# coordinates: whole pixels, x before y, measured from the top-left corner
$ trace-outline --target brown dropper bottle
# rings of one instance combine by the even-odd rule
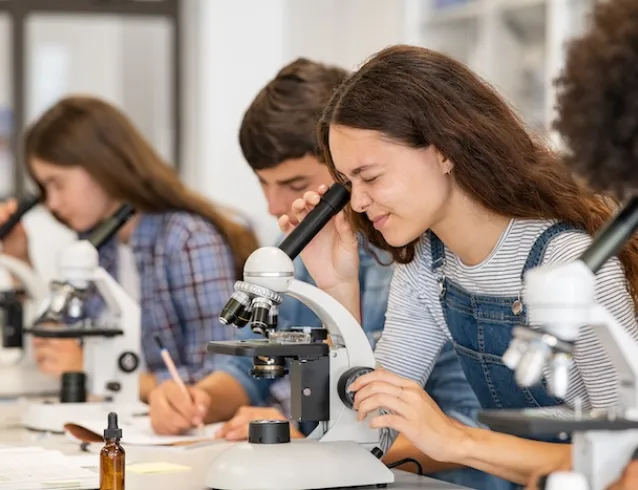
[[[108,426],[104,431],[105,446],[101,449],[100,456],[100,490],[124,490],[125,486],[125,452],[120,443],[122,436],[122,431],[118,426],[117,414],[113,412],[108,414]]]

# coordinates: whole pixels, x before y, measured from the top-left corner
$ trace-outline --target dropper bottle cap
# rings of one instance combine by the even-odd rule
[[[108,415],[108,427],[104,431],[104,440],[122,439],[122,429],[118,427],[118,420],[117,413],[111,411]]]

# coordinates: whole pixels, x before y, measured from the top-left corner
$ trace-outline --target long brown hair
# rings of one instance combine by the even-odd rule
[[[329,148],[329,132],[331,124],[378,131],[400,143],[415,148],[424,148],[433,145],[454,164],[454,178],[463,191],[490,211],[513,218],[554,219],[567,222],[593,235],[617,210],[617,202],[594,193],[572,175],[558,154],[530,134],[513,111],[495,91],[464,65],[444,55],[424,48],[408,46],[393,46],[380,51],[342,84],[333,95],[318,126],[318,139],[334,177],[339,180]],[[365,215],[353,213],[350,208],[350,217],[356,230],[362,232],[371,244],[392,253],[394,261],[408,263],[414,259],[416,241],[400,248],[390,246]],[[634,301],[638,290],[638,239],[633,237],[619,254]]]
[[[98,98],[74,96],[62,99],[42,115],[27,131],[25,142],[25,159],[29,173],[36,182],[31,164],[32,159],[36,158],[54,165],[82,167],[95,179],[108,195],[117,200],[130,203],[136,210],[148,213],[174,211],[185,211],[200,215],[215,226],[227,242],[234,256],[236,272],[240,278],[245,260],[257,247],[257,239],[252,232],[217,209],[207,200],[184,185],[175,172],[140,133],[127,116],[115,107]],[[38,184],[43,195],[46,189]]]

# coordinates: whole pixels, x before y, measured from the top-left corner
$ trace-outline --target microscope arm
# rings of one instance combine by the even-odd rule
[[[105,302],[107,311],[117,314],[122,314],[124,309],[131,310],[139,315],[140,307],[114,278],[101,267],[97,267],[93,272],[91,279],[94,283]]]
[[[345,307],[331,296],[316,287],[301,281],[293,279],[290,283],[286,294],[300,301],[314,312],[328,331],[336,345],[342,344],[346,349],[349,367],[375,367],[374,355],[368,339],[362,327]]]
[[[36,275],[31,267],[26,263],[20,260],[5,254],[0,254],[0,267],[5,268],[19,280],[25,288],[29,296],[36,301],[40,302],[47,296],[48,292],[47,285]]]
[[[591,323],[593,332],[601,343],[612,362],[619,378],[619,407],[625,417],[632,418],[638,417],[638,343],[605,307],[596,303],[592,308],[591,315]]]
[[[375,359],[371,345],[362,327],[344,306],[325,292],[307,283],[292,278],[285,293],[299,300],[314,312],[331,335],[333,342],[330,358],[330,418],[325,426],[320,425],[310,434],[309,439],[319,439],[323,441],[355,441],[362,446],[371,449],[378,446],[381,432],[377,429],[371,429],[366,421],[358,422],[355,411],[346,407],[338,394],[338,384],[341,377],[349,370],[355,368],[375,368]]]

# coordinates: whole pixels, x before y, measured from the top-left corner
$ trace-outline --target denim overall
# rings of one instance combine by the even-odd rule
[[[502,357],[509,345],[514,327],[526,322],[526,311],[519,296],[509,297],[473,294],[446,278],[442,270],[445,259],[444,245],[434,234],[430,233],[432,269],[439,279],[441,302],[446,323],[453,340],[453,344],[467,379],[474,390],[483,409],[519,409],[563,405],[563,401],[551,395],[546,388],[545,383],[529,388],[519,387],[516,383],[513,371],[503,364]],[[551,226],[540,235],[532,247],[521,272],[521,279],[527,270],[540,265],[551,239],[566,231],[580,231],[565,223],[558,223]],[[552,439],[541,439],[550,442],[569,442],[564,440]],[[518,488],[511,484],[510,488]]]

